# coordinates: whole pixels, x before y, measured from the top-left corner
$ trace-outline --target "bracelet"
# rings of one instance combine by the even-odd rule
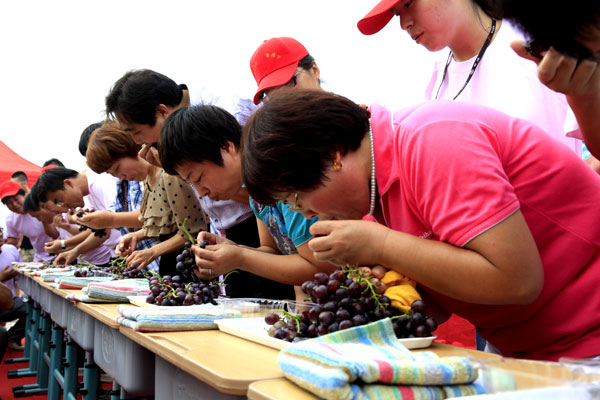
[[[63,250],[66,250],[67,246],[66,248],[65,240],[61,240],[60,242],[62,251]]]

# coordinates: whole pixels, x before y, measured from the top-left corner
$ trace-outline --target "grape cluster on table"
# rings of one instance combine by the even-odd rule
[[[197,268],[191,248],[193,242],[186,242],[183,250],[176,258],[176,269],[179,274],[172,276],[166,275],[162,278],[156,274],[150,278],[150,293],[146,299],[146,303],[164,306],[183,306],[203,304],[217,304],[216,300],[219,296],[221,292],[221,288],[217,280],[211,281],[200,280],[193,270]],[[209,243],[203,240],[199,245],[203,248]]]
[[[337,270],[329,275],[323,272],[316,273],[313,280],[307,281],[302,284],[302,291],[309,296],[314,304],[304,305],[304,309],[294,315],[286,312],[282,314],[270,313],[265,318],[265,322],[270,325],[269,335],[276,338],[291,342],[319,336],[386,318],[391,318],[394,331],[398,338],[427,337],[437,328],[437,323],[434,319],[427,316],[425,303],[420,299],[413,302],[409,311],[405,313],[391,305],[391,300],[386,296],[380,293],[377,287],[368,278],[362,278],[356,274],[356,269],[345,268]]]
[[[102,268],[89,263],[85,266],[79,265],[81,266],[74,271],[74,276],[78,277],[97,276],[112,276],[115,280],[126,279],[139,279],[147,277],[148,272],[144,270],[139,270],[134,266],[127,266],[125,262],[126,258],[119,257],[110,261],[109,266]]]

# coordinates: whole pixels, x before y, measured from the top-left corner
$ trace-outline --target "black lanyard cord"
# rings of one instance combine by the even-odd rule
[[[466,87],[470,81],[476,69],[484,54],[491,42],[495,32],[496,28],[496,19],[492,17],[492,25],[488,36],[475,60],[470,71],[469,75],[464,84],[457,94],[454,96],[453,100],[455,100],[462,92]],[[451,49],[444,69],[442,79],[436,93],[435,99],[437,99],[442,86],[446,78],[448,68],[452,58],[452,53]]]

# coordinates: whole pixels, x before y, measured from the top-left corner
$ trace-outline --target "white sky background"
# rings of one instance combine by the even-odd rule
[[[364,37],[355,26],[357,22],[378,0],[231,0],[227,1],[183,0],[158,1],[152,0],[54,1],[1,1],[0,6],[0,44],[1,48],[0,83],[1,140],[22,156],[39,165],[51,157],[57,157],[68,167],[79,170],[85,168],[84,159],[78,152],[78,139],[87,124],[103,120],[104,98],[115,81],[130,69],[151,68],[189,86],[191,90],[203,86],[218,94],[231,93],[248,98],[253,96],[256,85],[249,68],[249,57],[264,39],[279,36],[291,36],[303,43],[319,65],[325,88],[366,104],[376,102],[396,108],[410,105],[420,100],[431,69],[432,55],[416,44],[400,29],[397,17],[379,34]]]

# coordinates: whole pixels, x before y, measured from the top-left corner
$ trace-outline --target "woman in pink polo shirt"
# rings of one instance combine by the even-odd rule
[[[485,107],[449,101],[428,102],[395,113],[373,104],[368,111],[343,97],[322,92],[282,90],[253,115],[244,128],[243,173],[250,194],[259,201],[269,204],[278,199],[294,203],[308,219],[317,215],[321,220],[310,228],[315,237],[309,244],[317,259],[342,264],[380,264],[404,274],[417,281],[421,290],[446,313],[454,312],[472,322],[483,336],[506,356],[553,360],[562,356],[588,357],[600,354],[600,291],[595,289],[600,273],[600,225],[589,222],[600,220],[600,178],[571,151],[557,142],[546,140],[545,132],[535,125]]]

